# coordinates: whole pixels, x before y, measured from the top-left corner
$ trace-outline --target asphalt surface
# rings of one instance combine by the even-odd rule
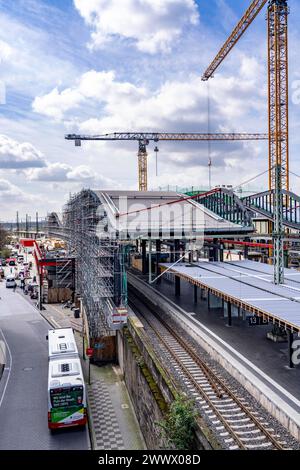
[[[0,381],[0,450],[86,450],[90,448],[88,430],[69,429],[61,430],[53,436],[48,429],[47,422],[47,382],[48,366],[46,337],[49,327],[48,323],[42,318],[37,310],[19,293],[5,287],[5,282],[0,282],[0,341],[6,345],[6,365],[4,373]]]

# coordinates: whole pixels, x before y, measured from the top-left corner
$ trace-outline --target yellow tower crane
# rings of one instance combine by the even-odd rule
[[[81,141],[138,141],[139,148],[138,153],[138,167],[139,189],[141,191],[147,191],[148,187],[147,166],[147,147],[151,141],[157,142],[162,141],[235,141],[249,141],[268,140],[268,134],[226,133],[219,133],[215,134],[209,133],[169,133],[129,132],[120,132],[118,133],[99,135],[85,135],[69,134],[65,136],[65,140],[71,140],[75,141],[75,146],[81,146]]]
[[[269,190],[275,190],[276,184],[276,174],[277,168],[281,168],[281,188],[289,191],[289,143],[288,108],[288,19],[289,9],[287,0],[254,0],[249,7],[233,31],[203,75],[202,80],[206,81],[211,78],[220,65],[265,5],[268,2],[267,23],[268,21],[268,86],[269,104],[268,108],[269,114]]]

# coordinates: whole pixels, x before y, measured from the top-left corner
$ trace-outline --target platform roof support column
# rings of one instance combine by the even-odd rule
[[[151,284],[152,278],[152,241],[153,240],[149,239],[148,244],[148,259],[149,265],[148,263],[149,280],[149,284]]]
[[[289,364],[289,368],[294,368],[294,364],[292,359],[293,355],[293,348],[294,334],[290,331],[287,332],[288,340],[288,354]]]
[[[175,276],[175,296],[180,296],[181,292],[181,280],[179,276]],[[180,244],[179,240],[175,240],[174,246],[175,254],[174,259],[175,257],[175,263],[180,257]]]
[[[181,294],[181,287],[180,278],[179,276],[175,276],[175,296],[178,296],[178,298]]]
[[[194,285],[194,303],[196,304],[198,301],[198,289],[197,285]]]
[[[224,262],[224,247],[223,243],[220,243],[219,248],[219,260],[220,262]]]
[[[170,245],[170,262],[173,263],[174,263],[175,259],[174,258],[174,245],[172,245],[174,244]]]
[[[146,252],[146,240],[142,240],[141,242],[142,256],[142,273],[145,274],[147,273]]]
[[[227,302],[227,309],[228,319],[227,326],[230,327],[232,326],[232,306],[230,302]]]
[[[156,240],[156,276],[157,278],[160,274],[160,269],[159,265],[160,261],[161,247],[161,240]],[[161,283],[161,276],[157,281],[157,283]]]

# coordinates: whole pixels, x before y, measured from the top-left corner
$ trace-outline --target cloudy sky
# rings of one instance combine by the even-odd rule
[[[210,131],[215,132],[267,132],[267,79],[266,68],[267,52],[265,10],[259,16],[209,84],[201,81],[201,75],[248,6],[251,0],[47,0],[0,0],[0,220],[13,220],[18,209],[23,217],[26,212],[33,215],[37,209],[43,215],[52,210],[60,211],[70,194],[78,191],[83,187],[137,189],[137,146],[136,142],[86,143],[79,149],[63,138],[66,133],[104,133],[120,131],[208,132],[208,93],[210,98]],[[159,175],[155,175],[155,157],[153,144],[149,146],[149,185],[151,189],[169,186],[208,186],[208,144],[178,143],[159,143]],[[267,169],[267,143],[212,143],[211,148],[213,184],[238,184]],[[298,128],[300,117],[299,23],[300,17],[300,1],[290,0],[290,110],[291,170],[299,174],[300,135]],[[267,183],[266,175],[255,182],[255,188],[262,189]],[[300,193],[300,180],[292,177],[292,190]]]

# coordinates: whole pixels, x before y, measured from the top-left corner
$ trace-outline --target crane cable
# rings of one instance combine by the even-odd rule
[[[210,119],[211,115],[210,110],[211,106],[210,101],[210,84],[209,86],[210,81],[208,79],[207,84],[207,130],[208,134],[210,134],[211,128],[211,123]],[[209,190],[211,190],[211,168],[212,164],[211,155],[211,142],[212,141],[208,140],[208,160],[209,180]]]

